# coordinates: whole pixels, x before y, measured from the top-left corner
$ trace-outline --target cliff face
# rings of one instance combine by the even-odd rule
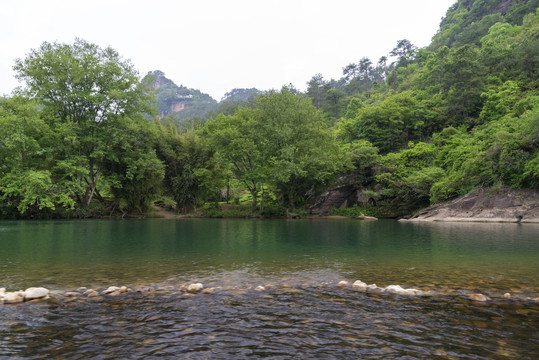
[[[435,205],[420,211],[404,221],[442,221],[465,222],[501,222],[524,223],[539,223],[539,191],[535,190],[523,189],[517,190],[509,188],[503,188],[498,190],[490,189],[481,189],[465,195],[450,202]]]
[[[145,78],[149,86],[155,89],[155,97],[160,116],[163,117],[170,115],[177,120],[184,120],[193,117],[202,117],[208,112],[217,108],[217,103],[210,95],[202,93],[199,90],[188,88],[182,85],[178,86],[172,80],[168,79],[162,71],[157,70],[155,71],[150,71]]]

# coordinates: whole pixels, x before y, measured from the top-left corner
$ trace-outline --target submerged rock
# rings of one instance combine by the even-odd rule
[[[24,293],[24,301],[28,301],[36,299],[41,299],[48,298],[49,294],[49,290],[43,287],[32,287],[27,289],[26,289]]]
[[[204,294],[214,294],[215,292],[215,288],[205,288],[207,289],[203,289],[201,292]]]
[[[256,291],[262,292],[267,290],[266,289],[264,286],[260,286],[260,285],[256,287],[255,290]]]
[[[489,298],[482,294],[478,293],[476,294],[470,294],[469,297],[471,300],[476,301],[484,302],[489,300]]]

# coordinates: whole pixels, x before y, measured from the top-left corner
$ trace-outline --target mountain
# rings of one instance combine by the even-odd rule
[[[218,104],[211,96],[195,89],[188,88],[182,85],[178,86],[171,80],[167,78],[161,70],[149,71],[144,79],[155,91],[156,104],[159,110],[160,117],[164,117],[168,116],[173,118],[176,122],[181,122],[190,118],[197,117],[203,117],[209,112],[215,109]]]
[[[529,14],[534,14],[539,6],[539,0],[459,0],[447,10],[446,16],[442,19],[438,33],[433,37],[432,42],[428,49],[433,51],[443,46],[454,48],[469,44],[479,45],[480,39],[487,34],[491,26],[499,22],[503,22],[513,25],[521,25],[525,16]]]
[[[257,95],[265,93],[255,88],[246,89],[242,88],[236,88],[226,93],[220,103],[241,102],[248,102]]]

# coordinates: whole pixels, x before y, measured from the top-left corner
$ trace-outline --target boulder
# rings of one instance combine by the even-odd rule
[[[388,292],[393,294],[406,295],[422,295],[423,293],[421,290],[410,288],[407,289],[403,288],[399,285],[390,285],[383,289],[383,291]]]
[[[48,298],[49,294],[49,290],[43,287],[33,287],[26,289],[24,292],[24,301],[28,301],[30,300]]]
[[[419,211],[407,219],[402,219],[406,221],[427,222],[435,221],[458,222],[496,222],[519,223],[539,223],[539,191],[532,189],[513,189],[505,186],[500,189],[486,188],[475,190],[449,202],[441,203]]]
[[[195,283],[188,285],[186,290],[190,293],[196,293],[203,289],[203,284],[199,283]]]
[[[368,291],[369,290],[374,290],[381,289],[375,284],[371,284],[366,287]]]
[[[15,292],[5,292],[3,295],[3,301],[5,304],[9,304],[22,303],[24,300],[24,292],[22,291],[19,291]]]
[[[120,287],[114,286],[110,286],[105,290],[101,292],[102,295],[106,295],[110,294],[114,292],[118,292],[120,291]]]
[[[96,291],[92,289],[90,289],[86,290],[83,294],[83,296],[92,297],[100,296],[98,295],[100,294]]]
[[[353,288],[358,290],[365,291],[367,290],[367,284],[361,281],[362,280],[358,280],[354,282],[352,286],[353,286]]]

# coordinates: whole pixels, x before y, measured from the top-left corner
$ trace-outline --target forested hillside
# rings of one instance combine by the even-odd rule
[[[183,121],[195,117],[203,117],[216,108],[218,104],[210,95],[205,94],[198,90],[176,85],[172,80],[168,79],[162,71],[157,70],[148,73],[142,81],[148,84],[154,89],[155,103],[158,109],[159,115],[162,118],[167,116],[176,124],[180,126]]]
[[[449,9],[430,47],[419,49],[406,39],[398,41],[387,55],[375,61],[358,54],[358,62],[344,65],[341,79],[327,79],[315,73],[303,94],[290,86],[260,94],[256,89],[235,89],[217,106],[199,92],[176,86],[158,70],[141,82],[132,65],[111,49],[101,49],[80,39],[72,45],[46,43],[15,64],[19,79],[27,85],[21,92],[0,102],[0,217],[95,216],[144,213],[154,201],[186,213],[201,208],[206,215],[223,216],[218,203],[227,202],[238,208],[236,215],[282,215],[288,212],[306,212],[327,199],[319,196],[331,188],[347,188],[352,196],[346,203],[355,207],[336,212],[394,216],[407,214],[426,206],[462,195],[476,188],[505,186],[539,189],[539,10],[536,0],[520,1],[459,0]],[[186,111],[195,101],[208,106],[207,115],[188,119]],[[182,107],[183,118],[179,124],[172,111]]]

